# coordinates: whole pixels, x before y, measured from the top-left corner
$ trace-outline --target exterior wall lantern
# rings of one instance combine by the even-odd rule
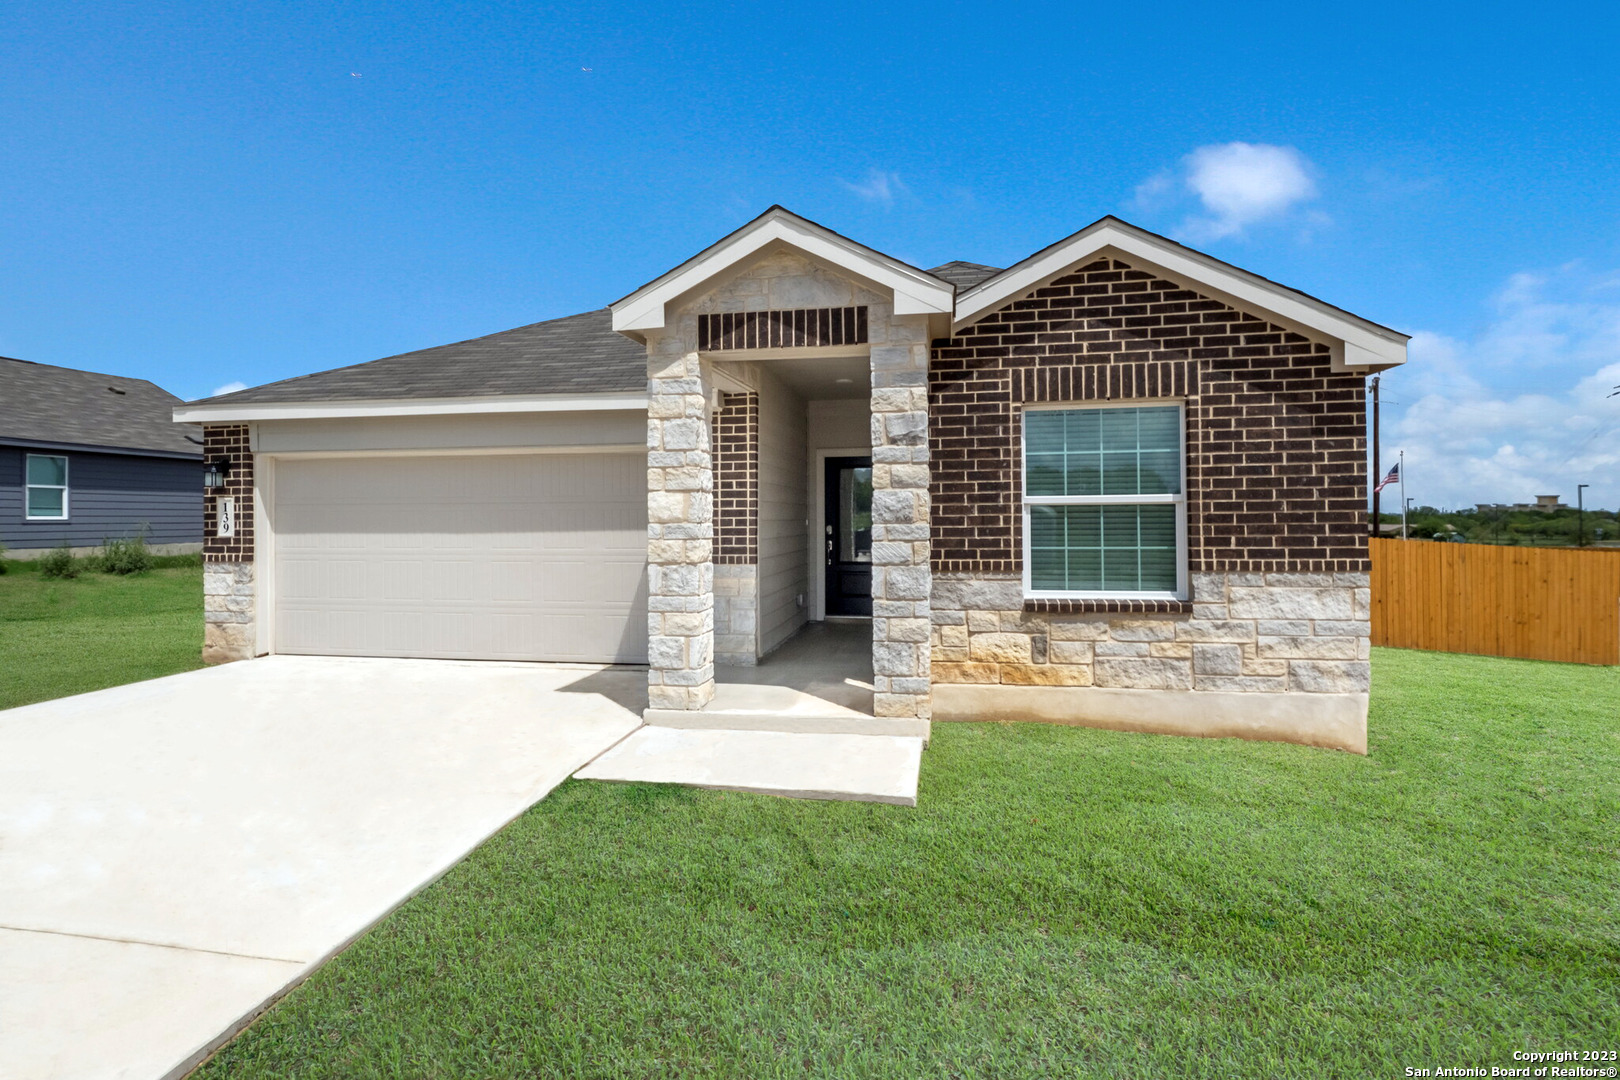
[[[231,471],[231,462],[228,457],[221,455],[206,463],[204,471],[203,481],[205,489],[214,489],[223,486],[225,476]]]

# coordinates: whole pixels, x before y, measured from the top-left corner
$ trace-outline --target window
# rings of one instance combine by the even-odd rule
[[[1026,595],[1037,597],[1100,597],[1138,599],[1182,599],[1186,597],[1186,522],[1182,406],[1027,407],[1024,416],[1024,583]]]
[[[60,456],[26,455],[26,519],[31,520],[62,520],[68,518],[68,458]]]

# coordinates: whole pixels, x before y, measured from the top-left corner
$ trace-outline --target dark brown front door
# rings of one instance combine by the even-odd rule
[[[826,577],[825,614],[829,616],[871,616],[872,461],[870,457],[827,458],[825,466],[825,507],[824,553]]]

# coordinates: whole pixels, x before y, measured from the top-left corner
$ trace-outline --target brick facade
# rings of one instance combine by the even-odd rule
[[[256,652],[256,604],[254,524],[254,465],[248,427],[240,424],[204,425],[204,447],[205,463],[223,456],[231,463],[220,487],[206,491],[204,502],[204,603],[205,615],[203,660],[211,664],[251,658]],[[218,500],[221,496],[233,498],[235,506],[233,537],[218,536]]]
[[[1365,441],[1363,376],[1332,372],[1329,348],[1116,260],[1098,260],[1018,300],[949,338],[935,342],[930,370],[931,446],[933,452],[934,568],[940,572],[1003,574],[1021,571],[1020,405],[1050,402],[1108,402],[1175,397],[1186,401],[1189,569],[1193,572],[1365,572],[1369,569],[1365,529]]]
[[[951,338],[934,342],[929,377],[933,471],[933,678],[939,683],[1238,693],[1366,694],[1368,686],[1369,613],[1363,376],[1333,371],[1330,348],[1116,260],[1097,260],[996,311]],[[1185,600],[1037,599],[1024,598],[1022,579],[1022,405],[1042,403],[1117,403],[1168,399],[1185,402],[1187,554],[1191,596]]]
[[[721,407],[714,411],[711,420],[712,432],[715,514],[714,560],[715,565],[752,565],[758,562],[759,396],[754,392],[721,394]]]
[[[222,456],[230,460],[230,468],[221,487],[206,492],[204,511],[204,561],[209,562],[251,562],[254,554],[253,519],[254,470],[247,425],[237,424],[211,424],[204,427],[204,460],[209,463]],[[217,499],[221,497],[232,497],[235,502],[234,537],[218,537]]]

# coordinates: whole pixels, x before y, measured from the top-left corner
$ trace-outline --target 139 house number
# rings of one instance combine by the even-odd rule
[[[216,499],[217,520],[216,525],[216,535],[220,537],[234,537],[235,525],[235,514],[234,497],[222,496]]]

